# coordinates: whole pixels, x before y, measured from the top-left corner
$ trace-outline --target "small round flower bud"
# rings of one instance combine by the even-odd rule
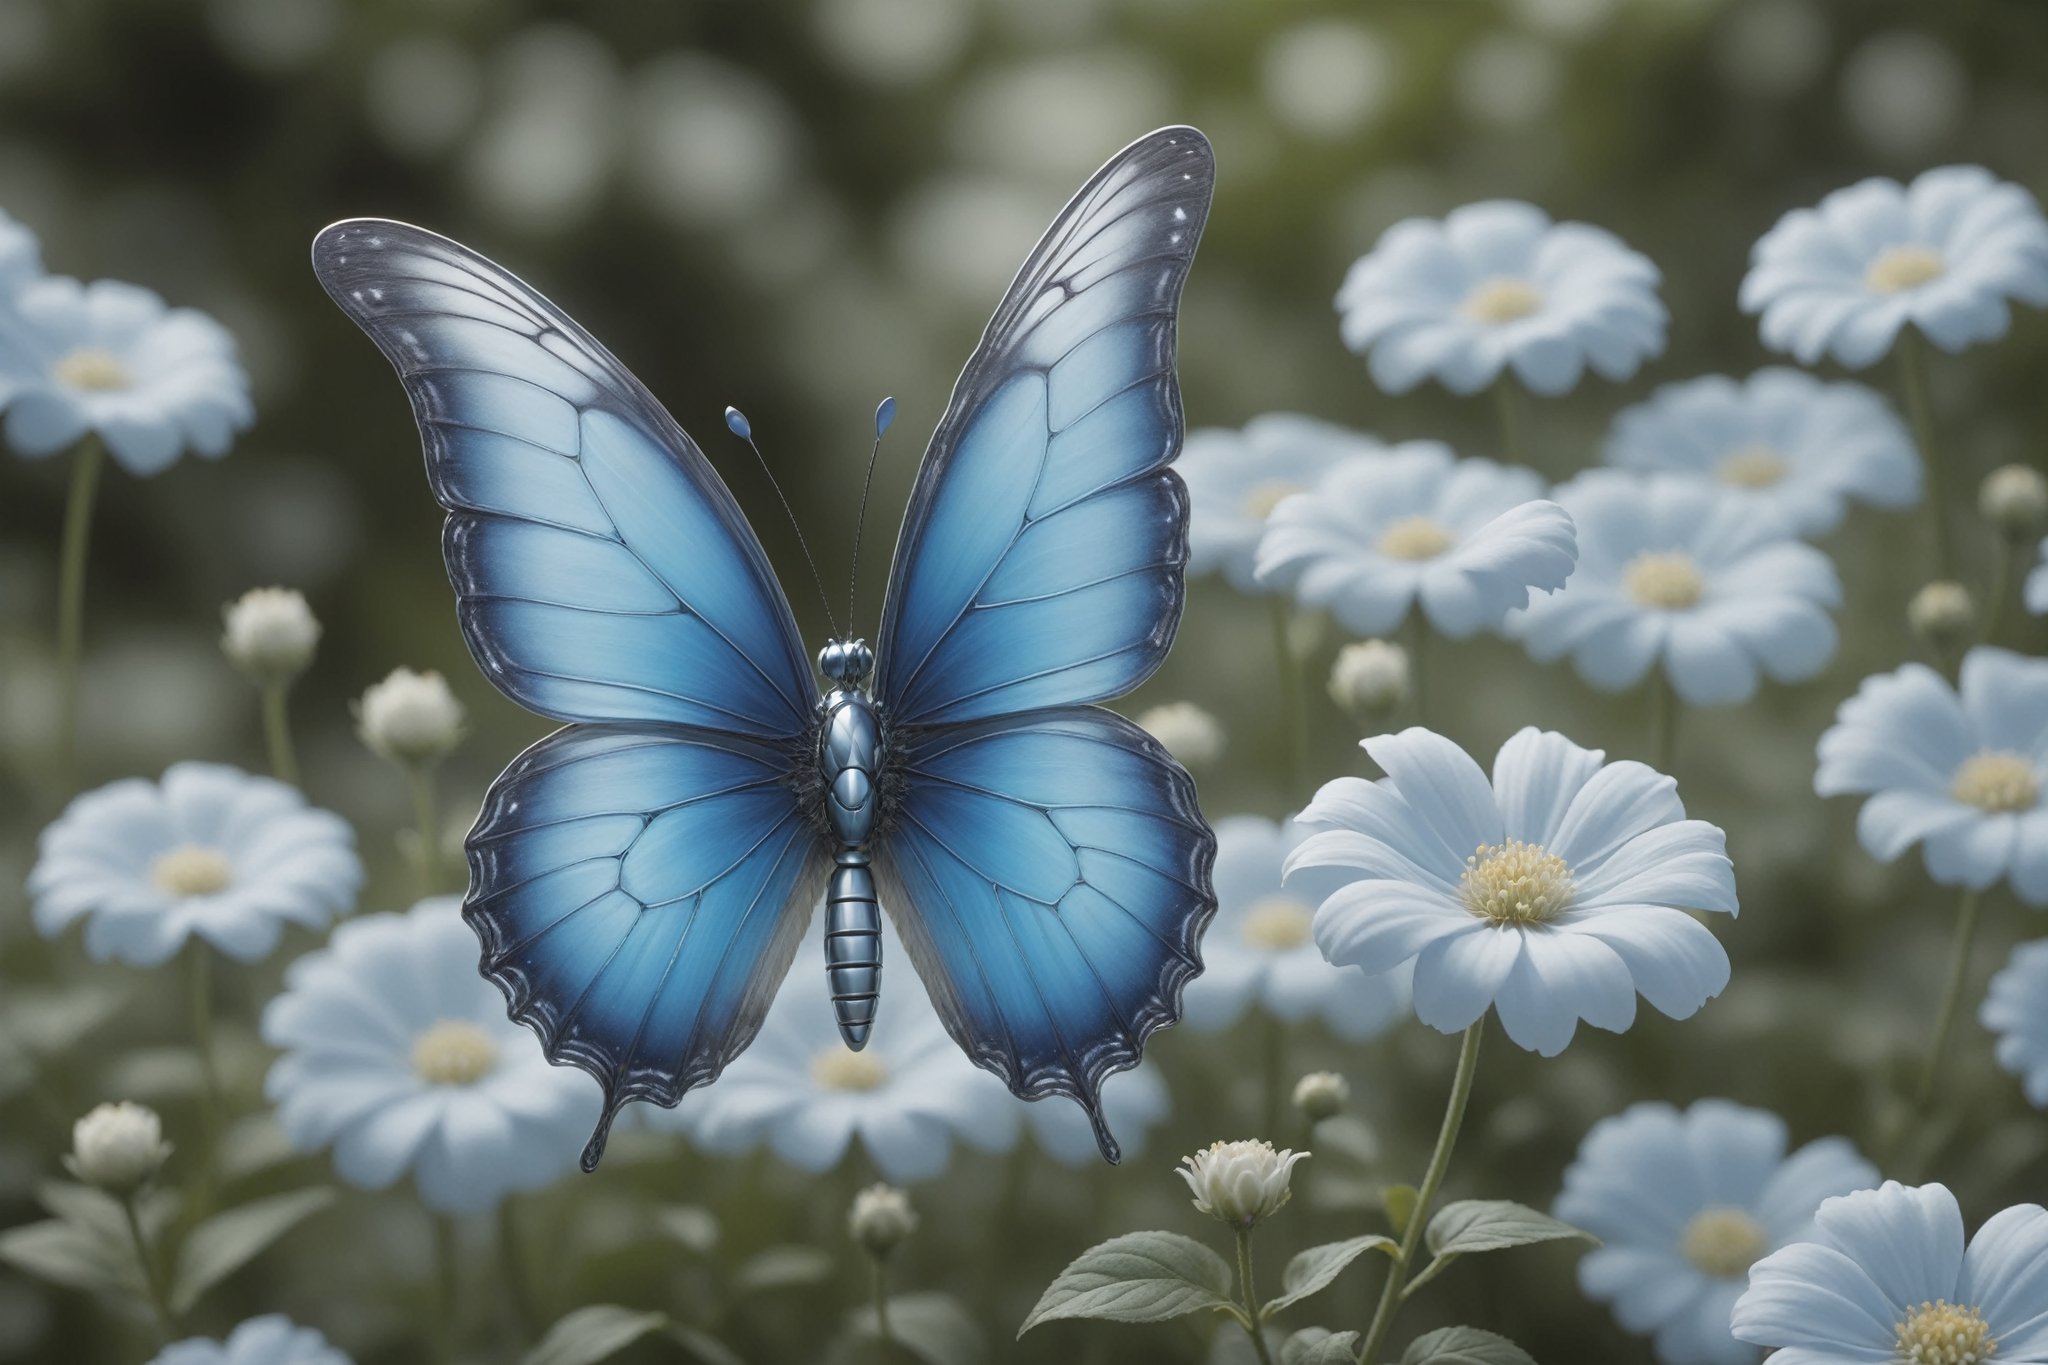
[[[849,1211],[848,1226],[853,1240],[878,1259],[886,1257],[915,1232],[919,1219],[904,1191],[883,1183],[876,1183],[857,1192]]]
[[[154,1176],[173,1150],[163,1139],[160,1115],[143,1105],[125,1102],[101,1104],[73,1124],[73,1152],[65,1158],[65,1164],[81,1181],[121,1197],[131,1195]]]
[[[1174,702],[1151,708],[1136,717],[1136,722],[1156,739],[1176,758],[1188,766],[1203,766],[1217,761],[1224,751],[1226,739],[1222,725],[1211,713],[1190,702]]]
[[[1979,506],[1982,516],[2004,537],[2015,542],[2031,541],[2048,529],[2048,476],[2028,465],[2010,464],[1995,470],[1980,485]]]
[[[1186,1158],[1176,1171],[1191,1188],[1195,1208],[1234,1228],[1246,1231],[1278,1210],[1289,1200],[1292,1167],[1310,1153],[1276,1149],[1264,1139],[1214,1143]]]
[[[1350,1096],[1350,1089],[1345,1077],[1335,1072],[1319,1071],[1304,1074],[1295,1086],[1292,1098],[1295,1108],[1311,1123],[1334,1117],[1347,1106]]]
[[[1410,659],[1406,650],[1398,644],[1376,639],[1347,645],[1337,655],[1328,684],[1329,694],[1339,707],[1355,715],[1369,716],[1389,713],[1408,699],[1411,685]]]
[[[1976,630],[1977,614],[1970,592],[1961,583],[1939,580],[1927,584],[1914,595],[1907,607],[1908,621],[1915,633],[1938,651],[1952,651],[1968,643]]]
[[[439,672],[418,672],[401,667],[366,690],[356,705],[360,736],[373,751],[397,763],[431,762],[451,750],[462,736],[466,713]]]
[[[254,588],[223,608],[225,628],[221,646],[232,664],[258,682],[287,681],[304,670],[312,660],[322,629],[302,594],[289,588]]]

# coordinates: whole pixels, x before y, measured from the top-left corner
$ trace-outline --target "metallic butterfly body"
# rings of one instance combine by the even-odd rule
[[[788,604],[750,526],[698,447],[630,373],[582,328],[509,272],[441,236],[386,220],[347,220],[320,233],[312,255],[321,284],[396,366],[418,419],[464,637],[484,674],[514,702],[567,724],[517,757],[493,786],[468,843],[471,882],[463,913],[482,943],[481,967],[555,1062],[583,1066],[605,1086],[606,1112],[583,1157],[594,1168],[616,1112],[633,1099],[671,1105],[718,1075],[753,1039],[823,891],[828,985],[844,1040],[863,1046],[879,999],[883,907],[953,1039],[1023,1099],[1066,1094],[1087,1111],[1106,1159],[1119,1157],[1099,1100],[1104,1079],[1139,1062],[1146,1037],[1176,1020],[1215,904],[1210,877],[1215,845],[1185,771],[1141,728],[1093,704],[1124,694],[1154,672],[1170,646],[1184,601],[1188,495],[1172,469],[1183,431],[1174,349],[1178,302],[1214,187],[1209,144],[1191,128],[1168,128],[1137,141],[1090,178],[1026,260],[963,372],[922,464],[900,532],[876,649],[851,638],[826,644],[815,683]]]

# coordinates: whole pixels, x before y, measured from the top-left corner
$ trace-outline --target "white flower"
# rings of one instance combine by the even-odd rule
[[[502,995],[477,971],[478,943],[461,918],[459,897],[421,900],[406,913],[366,915],[337,927],[327,946],[290,964],[284,991],[265,1007],[260,1026],[265,1042],[284,1051],[265,1081],[280,1127],[300,1151],[332,1146],[336,1171],[349,1185],[381,1190],[410,1171],[423,1203],[454,1214],[491,1208],[510,1191],[541,1189],[573,1166],[602,1106],[596,1084],[579,1069],[549,1065],[534,1034],[507,1017]]]
[[[1311,1124],[1339,1114],[1349,1103],[1351,1092],[1347,1079],[1337,1072],[1317,1071],[1304,1074],[1297,1082],[1290,1097],[1294,1106]]]
[[[1116,1133],[1126,1158],[1143,1153],[1151,1128],[1164,1121],[1170,1112],[1169,1093],[1157,1066],[1145,1065],[1108,1077],[1101,1088],[1103,1110],[1108,1126]],[[1093,1167],[1100,1159],[1093,1128],[1081,1107],[1062,1097],[1054,1096],[1023,1104],[1020,1111],[1025,1125],[1042,1151],[1058,1163],[1070,1167]]]
[[[0,210],[0,297],[5,297],[42,274],[42,265],[39,240],[33,231],[4,212]]]
[[[1976,635],[1977,613],[1973,597],[1965,585],[1951,580],[1937,580],[1923,585],[1908,601],[1906,614],[1909,626],[1921,638],[1938,651],[1945,653],[1965,645]]]
[[[1744,312],[1759,313],[1763,343],[1810,365],[1829,355],[1849,368],[1866,368],[1887,353],[1901,328],[1909,323],[1949,353],[2004,336],[2010,324],[2009,300],[2048,306],[2048,223],[2031,193],[1976,166],[1950,166],[1924,172],[1908,186],[1875,177],[1827,195],[1817,207],[1792,210],[1755,244],[1739,298]]]
[[[1696,706],[1742,703],[1756,692],[1760,674],[1778,682],[1798,682],[1819,674],[1836,652],[1837,631],[1828,611],[1840,603],[1841,586],[1832,563],[1821,551],[1793,539],[1784,525],[1721,489],[1673,476],[1642,478],[1614,470],[1593,470],[1556,492],[1578,529],[1579,563],[1564,591],[1532,603],[1510,626],[1538,661],[1570,655],[1581,678],[1602,691],[1631,689],[1658,665],[1683,701]]]
[[[1348,628],[1367,637],[1395,630],[1417,602],[1435,630],[1456,639],[1499,626],[1509,610],[1528,604],[1531,587],[1554,591],[1572,574],[1576,553],[1572,518],[1543,496],[1542,482],[1533,472],[1477,459],[1459,460],[1439,441],[1414,441],[1330,469],[1311,491],[1290,497],[1276,508],[1258,548],[1257,571],[1260,582],[1288,586],[1303,605],[1329,608]]]
[[[153,290],[109,279],[86,285],[64,276],[31,280],[0,302],[0,406],[5,408],[5,438],[22,455],[42,458],[70,447],[91,431],[132,475],[149,476],[168,468],[187,448],[208,459],[226,455],[236,433],[252,424],[254,413],[232,336],[211,317],[190,308],[169,309]]]
[[[238,1325],[224,1342],[195,1337],[168,1345],[149,1365],[351,1365],[350,1359],[314,1329],[298,1327],[282,1315],[273,1314],[249,1319]]]
[[[1292,1168],[1311,1153],[1276,1149],[1264,1139],[1216,1142],[1185,1158],[1176,1171],[1190,1187],[1196,1209],[1242,1231],[1272,1215],[1289,1201]]]
[[[1587,365],[1608,380],[1623,381],[1664,348],[1668,316],[1656,293],[1660,274],[1649,260],[1603,229],[1580,223],[1554,224],[1543,211],[1524,202],[1490,201],[1460,207],[1441,221],[1410,218],[1387,229],[1371,252],[1352,265],[1336,298],[1344,341],[1354,352],[1365,353],[1373,380],[1388,393],[1404,393],[1433,376],[1455,393],[1471,394],[1493,382],[1506,368],[1535,393],[1557,396],[1575,387]]]
[[[1815,1238],[1778,1250],[1752,1268],[1749,1288],[1734,1305],[1733,1332],[1741,1341],[1779,1349],[1772,1359],[1780,1365],[1836,1365],[1896,1361],[1935,1365],[2041,1365],[2048,1356],[2048,1210],[2033,1204],[2009,1207],[1987,1220],[1966,1246],[1961,1212],[1953,1194],[1940,1183],[1910,1188],[1889,1180],[1882,1187],[1829,1199],[1819,1207]]]
[[[1571,1041],[1578,1020],[1618,1033],[1634,1022],[1636,993],[1671,1018],[1688,1017],[1726,986],[1730,963],[1718,940],[1688,911],[1737,912],[1736,888],[1721,829],[1685,816],[1673,780],[1635,761],[1611,762],[1557,734],[1526,727],[1501,747],[1489,778],[1461,748],[1428,730],[1413,728],[1364,741],[1363,747],[1389,776],[1377,781],[1344,777],[1326,784],[1298,820],[1319,827],[1287,859],[1290,880],[1302,869],[1342,870],[1355,878],[1323,900],[1314,920],[1315,939],[1329,960],[1379,974],[1413,961],[1415,1012],[1424,1023],[1447,1033],[1463,1031],[1494,1007],[1511,1041],[1545,1055],[1557,1054]]]
[[[1370,977],[1355,968],[1332,966],[1317,948],[1313,933],[1315,904],[1341,881],[1327,876],[1314,885],[1306,873],[1298,886],[1283,887],[1282,870],[1288,854],[1310,834],[1305,826],[1252,816],[1233,816],[1216,821],[1217,852],[1212,875],[1219,910],[1203,941],[1204,972],[1188,985],[1184,998],[1184,1022],[1196,1032],[1215,1032],[1232,1027],[1254,1006],[1274,1019],[1294,1023],[1314,1016],[1345,1041],[1362,1042],[1381,1035],[1406,1015],[1410,1005],[1406,972]]]
[[[1382,448],[1375,439],[1310,417],[1274,412],[1253,418],[1241,431],[1202,428],[1189,433],[1174,466],[1187,485],[1190,502],[1188,573],[1195,576],[1220,570],[1233,587],[1247,593],[1262,591],[1253,574],[1255,551],[1269,515],[1281,500],[1314,484],[1324,471],[1346,458]]]
[[[322,630],[301,592],[278,587],[251,589],[223,609],[224,626],[223,651],[234,665],[257,680],[290,679],[310,664]]]
[[[919,1219],[906,1193],[885,1183],[876,1183],[857,1191],[848,1214],[848,1229],[853,1240],[878,1259],[886,1256],[916,1231]]]
[[[2048,906],[2048,663],[1994,647],[1976,647],[1962,659],[1959,690],[1932,669],[1917,663],[1868,678],[1838,710],[1836,722],[1819,740],[1815,789],[1821,795],[1866,794],[1858,822],[1859,841],[1872,856],[1888,863],[1920,843],[1928,873],[1936,883],[1982,889],[2006,877],[2018,898],[2034,906]]]
[[[360,737],[372,750],[391,761],[404,764],[436,760],[451,750],[462,737],[466,713],[438,671],[417,672],[401,666],[365,691],[356,705]]]
[[[286,923],[317,930],[351,908],[363,876],[351,831],[337,815],[309,807],[295,787],[223,765],[189,762],[171,766],[160,783],[129,778],[81,795],[41,835],[38,858],[27,883],[38,931],[52,938],[85,917],[84,945],[91,958],[151,967],[167,961],[195,934],[231,958],[250,963],[274,951]]]
[[[82,1182],[125,1197],[153,1178],[173,1149],[163,1138],[160,1115],[146,1106],[125,1102],[100,1104],[73,1124],[72,1152],[65,1159],[66,1166]]]
[[[1646,401],[1620,413],[1604,449],[1607,463],[1644,472],[1667,472],[1711,479],[1762,514],[1782,518],[1798,535],[1821,535],[1838,527],[1850,500],[1887,508],[1909,507],[1921,497],[1922,463],[1910,432],[1881,395],[1857,383],[1825,383],[1804,372],[1778,367],[1762,369],[1743,382],[1716,375],[1661,387]]]
[[[2023,1091],[2032,1105],[2048,1110],[2048,939],[2017,945],[2007,964],[1992,978],[1978,1017],[1984,1028],[1999,1035],[1995,1053],[2001,1066],[2021,1077]]]
[[[2048,614],[2048,539],[2044,539],[2040,548],[2040,563],[2031,570],[2026,579],[2024,591],[2026,604],[2029,610],[2036,614]]]
[[[1193,767],[1214,763],[1222,756],[1227,737],[1221,723],[1213,714],[1193,703],[1180,701],[1149,708],[1135,717],[1135,721],[1183,764]]]
[[[2008,464],[1992,471],[1979,486],[1979,511],[2001,536],[2015,542],[2033,540],[2048,526],[2048,474],[2028,465]]]
[[[1774,1114],[1710,1098],[1681,1111],[1662,1103],[1640,1103],[1594,1126],[1579,1148],[1555,1207],[1555,1215],[1597,1236],[1603,1244],[1579,1261],[1578,1280],[1587,1297],[1609,1304],[1624,1329],[1654,1336],[1661,1365],[1755,1365],[1756,1351],[1733,1338],[1729,1317],[1753,1263],[1770,1252],[1810,1236],[1815,1210],[1826,1198],[1876,1186],[1880,1175],[1845,1138],[1820,1138],[1787,1157],[1787,1125]]]
[[[1411,664],[1407,651],[1397,644],[1377,638],[1344,645],[1334,660],[1328,686],[1329,696],[1343,709],[1356,715],[1382,714],[1394,710],[1409,698],[1411,683]]]

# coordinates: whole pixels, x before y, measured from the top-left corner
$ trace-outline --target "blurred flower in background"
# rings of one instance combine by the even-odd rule
[[[2019,1077],[2026,1099],[2037,1108],[2048,1109],[2048,939],[2017,945],[2005,966],[1992,977],[1978,1016],[1983,1027],[1998,1035],[1995,1055],[2003,1068]]]
[[[1149,708],[1135,717],[1135,721],[1181,763],[1190,767],[1204,767],[1220,760],[1226,748],[1227,735],[1220,721],[1210,712],[1192,702],[1180,701]]]
[[[174,1149],[164,1140],[161,1118],[153,1109],[131,1102],[101,1103],[76,1122],[72,1130],[72,1150],[63,1160],[67,1169],[82,1182],[126,1200],[155,1176]]]
[[[1201,428],[1189,432],[1174,467],[1187,485],[1190,500],[1189,575],[1219,572],[1241,593],[1273,591],[1261,585],[1254,573],[1256,550],[1272,511],[1288,497],[1314,486],[1325,472],[1343,460],[1382,449],[1377,440],[1321,420],[1290,413],[1269,413],[1253,418],[1240,430]]]
[[[0,210],[0,292],[9,292],[42,274],[40,243],[35,233],[26,226]]]
[[[223,1342],[195,1337],[173,1343],[151,1361],[150,1365],[352,1365],[351,1360],[314,1329],[298,1327],[282,1315],[273,1314],[250,1319],[238,1325]]]

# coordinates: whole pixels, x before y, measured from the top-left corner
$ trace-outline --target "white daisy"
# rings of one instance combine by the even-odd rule
[[[1289,587],[1304,606],[1325,607],[1360,636],[1382,635],[1398,627],[1416,602],[1435,630],[1456,639],[1499,626],[1511,609],[1528,604],[1531,587],[1554,592],[1572,574],[1576,555],[1573,521],[1557,504],[1543,500],[1543,482],[1528,469],[1504,467],[1482,459],[1460,460],[1441,442],[1415,440],[1334,466],[1307,492],[1290,497],[1275,508],[1258,548],[1256,572],[1261,583]]]
[[[1616,470],[1595,470],[1556,491],[1578,529],[1579,564],[1562,593],[1536,601],[1509,625],[1536,659],[1547,662],[1569,654],[1579,675],[1598,690],[1621,691],[1640,683],[1653,666],[1661,668],[1680,698],[1694,706],[1744,702],[1755,693],[1761,676],[1786,684],[1818,675],[1836,653],[1837,631],[1829,611],[1840,604],[1841,586],[1832,562],[1822,552],[1793,538],[1787,526],[1745,500],[1703,482],[1666,475],[1648,479]]]
[[[1661,471],[1710,478],[1765,515],[1783,518],[1798,535],[1821,535],[1838,527],[1850,500],[1887,508],[1908,507],[1921,497],[1922,464],[1912,436],[1881,394],[1859,384],[1823,382],[1804,372],[1776,366],[1760,370],[1742,382],[1714,375],[1659,388],[1650,399],[1619,414],[1604,450],[1607,463],[1648,473]]]
[[[1414,1006],[1421,1021],[1444,1032],[1461,1032],[1493,1008],[1513,1042],[1547,1056],[1559,1053],[1571,1040],[1578,1020],[1618,1033],[1634,1022],[1637,994],[1671,1018],[1688,1017],[1726,986],[1730,963],[1720,943],[1690,911],[1737,913],[1736,889],[1722,830],[1686,817],[1673,780],[1631,760],[1612,763],[1558,734],[1525,728],[1500,748],[1491,780],[1459,746],[1428,730],[1413,728],[1363,741],[1366,751],[1388,775],[1384,779],[1339,778],[1325,785],[1298,819],[1320,828],[1289,856],[1287,867],[1340,869],[1354,879],[1324,899],[1313,921],[1316,941],[1329,960],[1377,975],[1414,962]]]
[[[1509,369],[1532,392],[1555,396],[1575,387],[1587,366],[1611,381],[1625,380],[1664,349],[1668,315],[1657,295],[1659,272],[1649,260],[1603,229],[1580,223],[1554,224],[1543,211],[1524,202],[1490,201],[1460,207],[1442,220],[1408,219],[1387,229],[1371,252],[1352,265],[1336,298],[1344,342],[1367,357],[1373,381],[1388,393],[1405,393],[1432,376],[1460,395],[1481,390]]]
[[[1976,166],[1949,166],[1925,172],[1908,185],[1875,177],[1827,195],[1817,207],[1792,210],[1756,243],[1739,296],[1743,311],[1759,314],[1764,343],[1809,365],[1828,355],[1849,368],[1864,368],[1887,354],[1901,328],[1909,323],[1949,353],[2004,336],[2010,324],[2009,299],[2048,307],[2048,222],[2031,193]]]
[[[42,269],[39,240],[33,231],[4,212],[0,210],[0,295],[6,295],[41,275]]]
[[[1166,1119],[1170,1111],[1169,1093],[1157,1066],[1145,1065],[1110,1077],[1101,1088],[1105,1120],[1116,1134],[1126,1158],[1143,1153],[1150,1129]],[[1055,1161],[1069,1167],[1094,1167],[1099,1161],[1099,1147],[1085,1112],[1066,1098],[1054,1096],[1021,1105],[1020,1113],[1040,1148]],[[962,1055],[960,1065],[979,1071]]]
[[[1332,966],[1317,949],[1312,930],[1316,903],[1342,880],[1324,872],[1319,886],[1312,871],[1299,873],[1291,886],[1283,886],[1283,868],[1288,854],[1310,834],[1309,827],[1291,822],[1284,825],[1256,816],[1235,816],[1216,821],[1217,853],[1212,876],[1219,910],[1203,941],[1204,972],[1186,988],[1184,1018],[1191,1030],[1210,1032],[1231,1028],[1254,1006],[1273,1018],[1292,1023],[1316,1016],[1339,1038],[1360,1042],[1379,1036],[1409,1012],[1408,973],[1403,969],[1371,977],[1355,968]]]
[[[1578,1280],[1587,1297],[1610,1305],[1617,1321],[1631,1333],[1654,1334],[1656,1356],[1663,1365],[1755,1365],[1756,1352],[1730,1333],[1731,1312],[1753,1263],[1771,1251],[1811,1236],[1814,1213],[1824,1199],[1877,1185],[1880,1173],[1844,1138],[1820,1138],[1787,1157],[1787,1127],[1775,1114],[1709,1098],[1680,1111],[1664,1103],[1640,1103],[1595,1125],[1581,1144],[1553,1212],[1599,1238],[1602,1244],[1579,1261]]]
[[[358,1188],[385,1189],[410,1171],[422,1202],[439,1211],[461,1214],[491,1208],[510,1191],[542,1188],[573,1167],[602,1107],[597,1085],[582,1070],[548,1064],[533,1033],[508,1019],[501,994],[477,972],[477,940],[462,920],[459,897],[423,899],[406,913],[362,916],[337,927],[327,946],[290,964],[285,990],[263,1010],[261,1036],[285,1054],[270,1069],[265,1086],[286,1136],[302,1151],[332,1146],[337,1175]]]
[[[2020,1077],[2027,1100],[2038,1108],[2048,1109],[2048,939],[2017,945],[2006,966],[1993,976],[1978,1016],[1983,1027],[1997,1035],[1996,1056],[2001,1066]]]
[[[2048,661],[1990,647],[1976,647],[1964,657],[1958,689],[1931,668],[1915,663],[1870,678],[1839,708],[1836,721],[1819,741],[1815,790],[1821,795],[1866,794],[1858,822],[1858,838],[1872,857],[1889,862],[1920,843],[1928,873],[1937,883],[1983,889],[2004,878],[2022,901],[2048,907],[2048,699]]]
[[[1750,1286],[1734,1306],[1733,1331],[1740,1340],[1775,1349],[1773,1365],[1857,1365],[1861,1362],[1905,1361],[1939,1365],[2042,1365],[2048,1357],[2048,1211],[2034,1204],[2009,1207],[1986,1221],[1966,1246],[1960,1207],[1952,1193],[1940,1183],[1911,1187],[1888,1181],[1882,1187],[1829,1199],[1819,1207],[1814,1238],[1774,1252],[1751,1269]]]
[[[1239,592],[1263,592],[1254,575],[1254,557],[1268,517],[1281,500],[1314,484],[1327,469],[1345,459],[1384,448],[1378,440],[1316,419],[1289,413],[1271,413],[1252,418],[1241,430],[1199,429],[1188,434],[1174,466],[1187,485],[1190,503],[1188,572],[1195,576],[1219,570]]]
[[[350,1359],[314,1329],[298,1327],[282,1315],[273,1314],[249,1319],[237,1326],[224,1341],[195,1337],[170,1344],[151,1361],[149,1365],[351,1365]]]
[[[5,438],[22,456],[45,457],[71,447],[90,430],[132,475],[149,476],[164,470],[187,449],[209,459],[226,455],[236,433],[252,424],[254,413],[232,336],[211,317],[190,308],[170,309],[156,292],[110,279],[86,285],[64,276],[30,281],[0,303],[0,407],[5,407]]]
[[[2048,615],[2048,539],[2044,539],[2040,548],[2041,563],[2031,570],[2026,579],[2024,591],[2026,605],[2032,613]]]
[[[81,795],[43,833],[27,885],[39,933],[55,938],[77,919],[86,919],[84,945],[91,958],[151,967],[171,959],[194,934],[236,961],[253,962],[274,951],[286,923],[317,930],[352,908],[363,874],[349,826],[331,812],[310,808],[295,787],[223,765],[188,762],[171,766],[160,783],[129,778]]]

